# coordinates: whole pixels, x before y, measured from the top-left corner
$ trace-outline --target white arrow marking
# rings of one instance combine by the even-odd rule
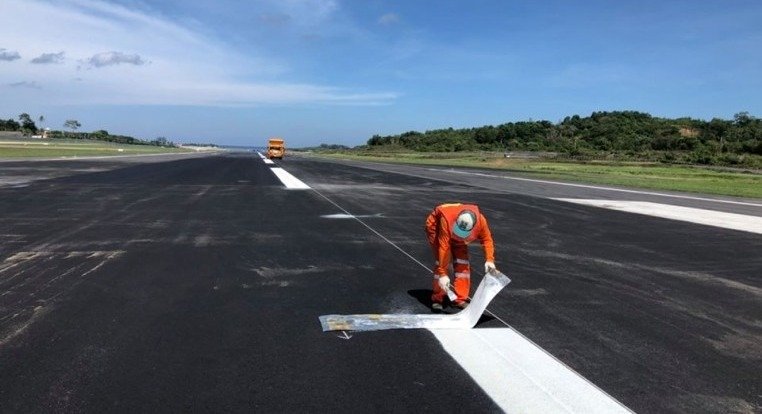
[[[345,331],[342,331],[343,336],[341,335],[338,336],[339,338],[347,340],[352,338],[352,336],[348,335],[349,334]]]

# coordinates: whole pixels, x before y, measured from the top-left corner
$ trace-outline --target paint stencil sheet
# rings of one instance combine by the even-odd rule
[[[446,314],[367,314],[345,315],[324,315],[319,317],[323,331],[334,331],[338,330],[351,331],[366,331],[396,329],[415,329],[419,328],[432,329],[469,329],[474,327],[489,304],[498,293],[512,281],[502,273],[498,272],[494,274],[487,274],[477,288],[470,305],[459,313],[450,315]]]

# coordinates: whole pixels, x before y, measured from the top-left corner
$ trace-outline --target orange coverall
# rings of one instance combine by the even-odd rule
[[[454,278],[452,283],[454,291],[457,295],[457,303],[465,301],[469,297],[470,287],[470,270],[467,244],[479,238],[484,250],[485,261],[494,262],[494,244],[486,218],[479,211],[477,205],[456,203],[439,205],[429,214],[426,220],[425,229],[435,260],[432,301],[436,303],[442,303],[447,293],[441,289],[438,283],[439,276],[447,276],[450,259],[453,259]],[[456,235],[453,230],[458,214],[467,209],[473,211],[477,217],[474,227],[467,238],[462,238]]]

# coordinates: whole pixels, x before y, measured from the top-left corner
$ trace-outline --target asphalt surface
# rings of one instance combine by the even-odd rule
[[[753,412],[762,410],[762,243],[761,235],[559,202],[547,197],[622,198],[600,189],[560,186],[441,169],[329,162],[291,156],[277,163],[315,190],[287,190],[255,153],[240,153],[183,159],[0,162],[0,411],[14,412],[272,411],[276,412],[439,411],[491,412],[500,410],[425,330],[407,330],[355,333],[349,339],[321,331],[318,315],[337,313],[427,313],[431,278],[426,270],[356,220],[321,217],[348,211],[421,262],[431,262],[422,227],[427,213],[438,203],[460,200],[478,203],[489,220],[496,241],[497,266],[514,279],[488,309],[635,412]],[[685,198],[672,203],[762,216],[758,207]],[[474,285],[480,280],[481,252],[473,247]],[[671,202],[662,196],[625,193],[645,201]],[[485,317],[476,328],[504,326],[501,320]]]

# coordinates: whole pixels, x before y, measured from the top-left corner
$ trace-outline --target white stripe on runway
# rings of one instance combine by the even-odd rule
[[[475,329],[453,330],[431,330],[445,349],[501,408],[507,412],[554,412],[565,411],[561,408],[541,411],[541,407],[567,407],[566,412],[573,409],[581,413],[610,412],[628,412],[625,407],[526,338],[511,328],[499,328],[495,329]],[[354,219],[429,272],[430,268],[368,224],[358,216],[353,215],[347,210],[317,190],[315,192],[350,217]],[[508,354],[516,349],[515,358],[527,358],[525,365]],[[567,390],[574,390],[582,395],[567,395]],[[508,326],[502,319],[487,310],[487,312]],[[534,370],[541,367],[542,371],[535,374]],[[565,380],[575,384],[567,387]],[[514,387],[522,391],[513,392]]]
[[[555,198],[555,200],[616,210],[621,211],[701,224],[706,225],[736,230],[762,234],[762,217],[723,212],[649,202],[637,201],[609,200],[581,199]]]
[[[278,167],[270,168],[275,174],[288,189],[310,189],[310,187],[306,184],[294,176],[283,169]]]
[[[632,412],[620,403],[511,328],[479,328],[466,330],[431,330],[445,349],[469,374],[472,378],[493,400],[505,413],[625,413]]]
[[[264,163],[269,164],[274,164],[274,162],[272,160],[265,158],[263,159]]]
[[[445,172],[457,174],[471,175],[510,180],[532,182],[545,184],[601,190],[637,194],[658,196],[712,202],[762,207],[761,203],[747,202],[703,197],[683,195],[662,193],[650,191],[634,190],[583,184],[578,184],[556,181],[515,177],[511,176],[497,175],[465,171],[429,168],[429,170],[441,172]]]

